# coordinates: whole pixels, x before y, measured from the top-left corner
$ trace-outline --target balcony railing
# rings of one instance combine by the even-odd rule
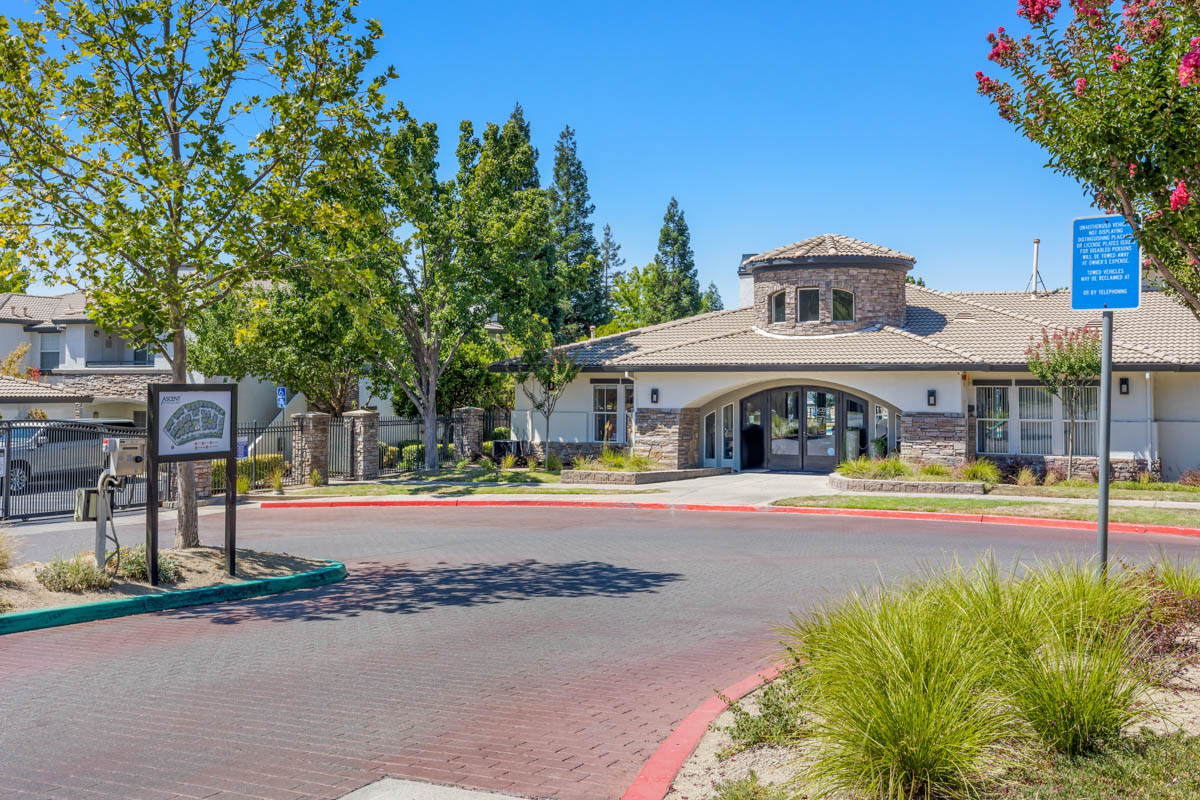
[[[89,359],[85,361],[85,366],[91,368],[95,367],[106,368],[149,368],[155,366],[155,360],[148,358],[136,358],[138,359],[116,360],[95,360]]]

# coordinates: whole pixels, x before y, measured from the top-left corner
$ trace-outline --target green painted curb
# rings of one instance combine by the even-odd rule
[[[230,601],[274,594],[329,584],[344,579],[347,573],[344,563],[330,560],[329,566],[291,575],[265,578],[159,594],[137,596],[66,606],[12,612],[0,615],[0,635],[51,627],[99,620],[189,606]]]

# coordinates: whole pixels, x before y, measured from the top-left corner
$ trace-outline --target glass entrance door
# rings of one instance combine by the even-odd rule
[[[837,392],[818,389],[804,389],[805,406],[804,415],[804,457],[803,469],[811,471],[832,471],[837,463],[837,447],[838,413]]]
[[[787,389],[771,391],[769,400],[770,418],[770,439],[768,468],[772,469],[785,470],[802,470],[801,438],[802,391]]]

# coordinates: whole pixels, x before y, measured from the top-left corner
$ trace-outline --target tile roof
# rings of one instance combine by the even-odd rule
[[[25,402],[29,401],[67,403],[89,403],[94,398],[90,395],[63,390],[51,385],[30,380],[8,376],[0,375],[0,402]]]
[[[898,260],[916,262],[914,257],[896,250],[837,234],[823,234],[770,250],[745,259],[744,266],[773,261],[783,261],[826,258],[847,259],[860,258]]]
[[[1026,346],[1046,328],[1076,327],[1097,321],[1096,312],[1070,312],[1068,291],[1050,292],[1031,299],[1027,293],[965,293],[941,292],[909,284],[907,288],[907,319],[905,327],[879,326],[852,333],[809,336],[786,336],[766,333],[755,327],[752,307],[720,311],[567,345],[563,349],[574,354],[585,370],[778,368],[793,366],[837,368],[980,369],[999,367],[1024,368]],[[1184,307],[1162,292],[1145,292],[1139,311],[1115,313],[1114,363],[1128,367],[1173,369],[1200,368],[1200,322]],[[515,362],[501,362],[500,368],[515,368]]]
[[[11,293],[0,293],[0,322],[17,322],[29,325],[47,322],[81,322],[91,319],[86,309],[86,298],[83,293],[75,292],[57,296],[42,296]]]

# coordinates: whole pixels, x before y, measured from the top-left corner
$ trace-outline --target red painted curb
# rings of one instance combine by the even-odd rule
[[[390,500],[349,499],[313,501],[266,501],[259,504],[262,509],[365,507],[552,507],[725,512],[743,513],[747,512],[844,516],[976,523],[1093,531],[1097,523],[1079,520],[942,512],[930,512],[869,509],[812,507],[735,505],[597,500],[550,500],[538,499],[502,501],[496,500],[452,499]],[[1110,531],[1116,533],[1143,533],[1200,537],[1200,528],[1113,522],[1109,526]]]
[[[620,800],[660,800],[665,796],[677,774],[707,731],[709,726],[728,706],[715,694],[686,716],[649,759]],[[782,661],[761,670],[726,689],[721,693],[731,700],[737,700],[753,691],[779,674],[783,666]]]

